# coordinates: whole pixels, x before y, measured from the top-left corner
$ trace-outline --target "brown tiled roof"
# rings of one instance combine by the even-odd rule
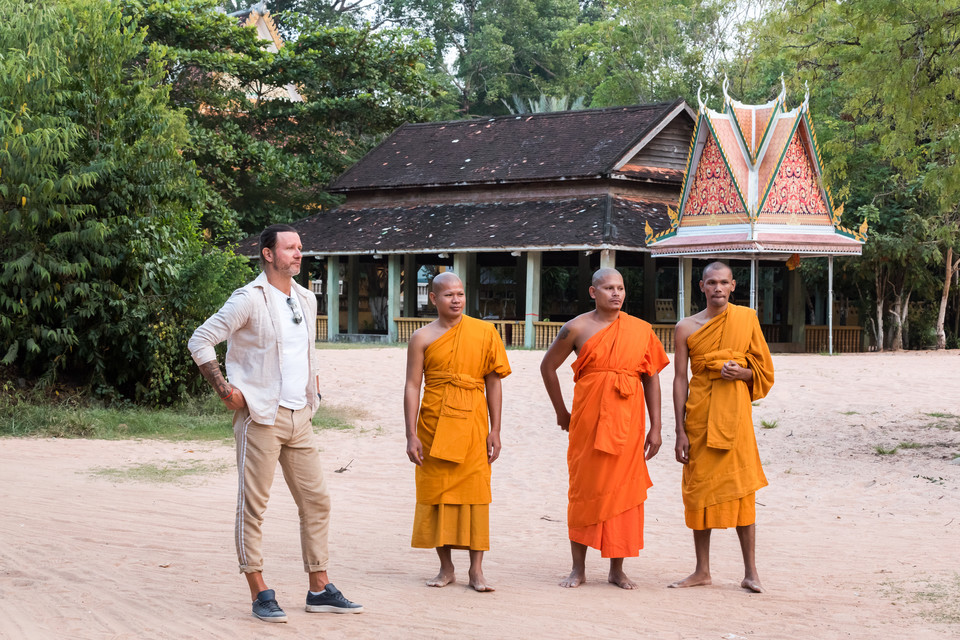
[[[683,101],[671,103],[498,117],[494,118],[418,124],[405,124],[336,180],[330,190],[336,192],[356,190],[438,185],[585,178],[609,173],[616,162],[653,127]]]
[[[643,248],[647,220],[655,230],[668,228],[667,203],[662,202],[601,196],[502,203],[441,204],[353,210],[339,209],[319,213],[294,223],[300,234],[304,252],[317,255],[393,253],[437,253],[449,251],[506,251],[543,248]],[[257,237],[241,242],[238,253],[256,256]]]

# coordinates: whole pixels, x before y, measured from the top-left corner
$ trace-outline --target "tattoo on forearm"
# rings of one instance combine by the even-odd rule
[[[218,361],[214,360],[198,366],[203,376],[218,394],[221,399],[227,398],[232,391],[232,385],[226,381],[221,372]]]

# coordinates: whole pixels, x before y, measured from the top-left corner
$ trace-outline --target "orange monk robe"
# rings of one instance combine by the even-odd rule
[[[486,442],[489,430],[484,377],[492,372],[504,378],[511,372],[502,340],[493,324],[462,315],[461,321],[426,348],[424,356],[424,388],[416,432],[422,444],[424,456],[422,466],[416,467],[417,501],[411,546],[421,548],[434,548],[445,546],[483,550],[489,549],[489,504],[491,500],[490,480],[491,474]]]
[[[728,304],[727,309],[709,321],[687,338],[692,376],[686,406],[685,431],[690,443],[689,462],[683,469],[682,489],[687,527],[694,529],[724,528],[749,525],[755,522],[755,491],[767,485],[760,461],[752,418],[751,402],[766,396],[774,382],[773,363],[755,312],[750,308]],[[719,377],[723,364],[731,359],[753,371],[752,389],[747,382],[739,380],[728,381]]]
[[[650,324],[620,311],[617,320],[591,337],[582,347],[573,365],[575,386],[569,431],[568,460],[569,480],[568,525],[570,540],[600,550],[603,558],[636,557],[643,546],[643,503],[651,483],[644,458],[645,424],[645,404],[640,374],[655,375],[670,362]]]

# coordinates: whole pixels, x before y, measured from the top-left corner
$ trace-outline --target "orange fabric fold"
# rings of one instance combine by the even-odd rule
[[[740,499],[767,485],[760,461],[752,419],[751,402],[766,396],[774,382],[773,363],[755,312],[750,308],[729,304],[724,312],[707,322],[687,339],[692,373],[686,406],[685,431],[690,442],[690,461],[683,469],[683,498],[689,521],[689,512]],[[743,381],[726,381],[719,377],[719,369],[727,360],[733,360],[753,371],[752,386]]]
[[[568,524],[572,541],[579,530],[607,523],[617,516],[642,505],[651,483],[644,458],[644,445],[646,425],[644,400],[641,375],[656,375],[669,361],[650,324],[622,312],[615,321],[590,338],[580,349],[577,360],[572,364],[575,386],[569,433],[568,456],[569,483],[568,500]],[[612,525],[607,527],[605,537],[612,537],[611,546],[627,537],[634,539],[628,546],[636,546],[636,536],[626,536],[621,528]],[[613,557],[637,554],[621,554],[622,545]]]
[[[424,449],[424,463],[415,470],[418,503],[431,505],[444,504],[487,504],[491,503],[490,484],[490,466],[487,460],[486,438],[489,432],[488,412],[484,392],[484,376],[494,372],[502,378],[510,374],[510,369],[504,346],[494,325],[464,315],[460,322],[427,347],[424,356],[424,386],[416,431]]]

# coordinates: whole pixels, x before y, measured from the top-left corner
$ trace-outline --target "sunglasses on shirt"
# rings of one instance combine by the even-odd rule
[[[303,317],[297,304],[292,297],[287,297],[286,301],[291,310],[293,314],[293,320],[295,324],[299,325],[303,321]]]

